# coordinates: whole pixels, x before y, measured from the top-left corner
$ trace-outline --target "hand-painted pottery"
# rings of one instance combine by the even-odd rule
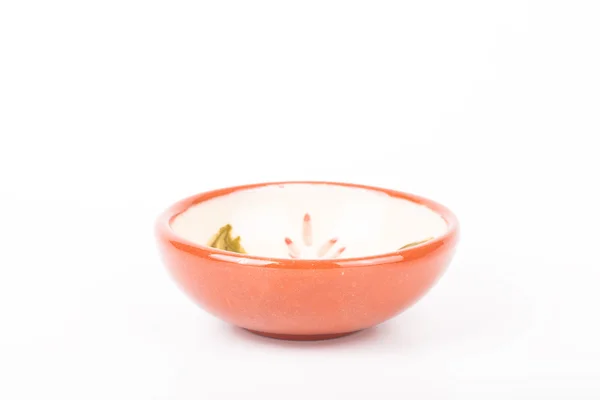
[[[423,296],[442,275],[452,258],[458,238],[458,223],[453,213],[436,202],[417,196],[392,190],[345,183],[313,182],[278,182],[234,187],[198,194],[176,203],[162,214],[156,224],[158,243],[163,260],[177,283],[202,308],[223,320],[264,336],[298,340],[312,340],[338,337],[376,325],[398,314]]]

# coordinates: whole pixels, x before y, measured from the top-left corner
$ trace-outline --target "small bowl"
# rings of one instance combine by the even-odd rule
[[[339,337],[377,325],[397,315],[422,297],[442,275],[452,258],[458,238],[458,222],[453,213],[445,207],[431,200],[398,191],[347,183],[313,182],[276,182],[233,187],[202,193],[177,202],[160,216],[155,227],[161,256],[172,276],[186,294],[206,311],[227,322],[264,336],[294,340],[317,340]]]

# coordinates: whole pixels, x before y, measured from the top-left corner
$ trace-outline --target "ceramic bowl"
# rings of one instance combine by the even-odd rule
[[[443,274],[453,256],[458,237],[458,223],[453,213],[440,204],[425,198],[393,190],[343,183],[317,182],[279,182],[232,187],[199,194],[180,201],[164,212],[157,221],[156,232],[161,256],[172,276],[186,294],[206,311],[225,321],[261,335],[282,339],[314,340],[338,337],[374,326],[395,316],[421,298]]]

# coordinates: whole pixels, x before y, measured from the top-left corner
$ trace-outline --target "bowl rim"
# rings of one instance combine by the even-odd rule
[[[425,256],[443,247],[454,246],[458,238],[459,224],[457,218],[453,212],[445,206],[433,200],[414,194],[392,189],[355,183],[343,182],[297,180],[299,181],[280,181],[256,183],[232,186],[206,191],[192,195],[178,201],[170,206],[160,214],[155,223],[155,233],[159,241],[166,241],[176,248],[200,257],[233,264],[248,266],[296,269],[320,269],[369,266],[411,261]],[[340,186],[382,192],[390,196],[410,201],[428,207],[444,219],[448,227],[445,233],[427,242],[406,249],[360,257],[329,259],[292,259],[243,254],[227,251],[196,243],[177,235],[172,228],[171,223],[175,218],[196,204],[235,192],[263,187],[281,185],[292,185],[295,184],[324,185]]]

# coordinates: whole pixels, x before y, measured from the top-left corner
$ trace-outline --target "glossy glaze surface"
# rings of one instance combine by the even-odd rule
[[[171,223],[172,230],[179,236],[197,244],[206,245],[215,234],[224,227],[231,228],[231,238],[239,237],[246,253],[264,257],[291,258],[349,258],[370,256],[394,251],[407,244],[443,235],[448,229],[447,224],[440,215],[426,206],[390,195],[385,192],[350,186],[289,183],[268,185],[237,191],[196,204],[175,217]]]
[[[398,314],[423,296],[441,276],[453,256],[458,237],[458,223],[452,212],[436,202],[402,192],[359,185],[321,182],[302,182],[315,185],[335,185],[379,191],[426,206],[440,215],[447,223],[447,231],[429,242],[407,249],[374,256],[336,259],[298,259],[261,257],[248,254],[239,254],[215,249],[192,242],[176,235],[170,225],[174,218],[195,204],[234,192],[273,184],[261,184],[230,188],[203,193],[180,201],[164,212],[157,221],[156,232],[161,255],[171,274],[182,289],[202,308],[223,320],[257,333],[291,339],[313,339],[350,333],[376,325]]]

